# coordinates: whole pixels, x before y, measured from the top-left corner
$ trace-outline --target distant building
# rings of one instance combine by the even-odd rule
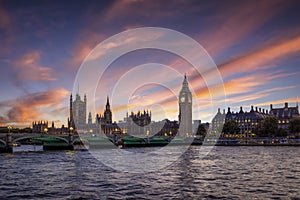
[[[287,101],[282,108],[273,108],[273,106],[271,103],[270,108],[270,114],[274,116],[278,119],[278,128],[281,128],[288,132],[289,132],[289,123],[292,118],[300,117],[299,113],[298,104],[294,107],[289,107]]]
[[[192,128],[192,132],[194,136],[197,132],[198,128],[201,123],[201,120],[193,120]]]
[[[64,125],[63,125],[59,128],[55,127],[54,122],[51,123],[51,127],[49,127],[49,125],[48,121],[37,121],[39,122],[34,121],[33,123],[32,121],[32,132],[35,133],[53,134],[57,134],[68,133],[69,131],[68,127],[64,127]]]
[[[81,98],[79,94],[77,92],[76,97],[77,98],[73,101],[72,93],[70,96],[70,116],[68,122],[68,127],[71,128],[71,127],[75,129],[83,129],[86,125],[86,114],[87,102],[87,98],[85,94],[84,96],[84,100],[81,100]]]
[[[261,109],[256,107],[254,111],[253,106],[251,106],[251,110],[249,112],[243,111],[243,109],[241,106],[239,112],[232,112],[229,106],[228,110],[226,114],[224,109],[222,114],[218,108],[218,112],[212,121],[212,126],[216,129],[223,127],[224,123],[231,120],[235,121],[240,129],[240,133],[236,133],[239,135],[228,135],[224,134],[221,136],[226,137],[237,137],[244,138],[244,137],[248,138],[253,136],[256,135],[263,119],[269,116],[268,110]]]
[[[112,112],[110,106],[109,97],[107,97],[107,100],[104,112],[101,116],[101,114],[97,114],[96,117],[96,125],[97,129],[96,132],[107,134],[119,133],[121,132],[120,129],[115,122],[113,124],[112,119]]]
[[[48,132],[48,121],[35,121],[33,122],[32,123],[32,132],[35,133],[44,133]]]
[[[178,121],[175,120],[171,121],[167,119],[164,120],[160,122],[154,122],[154,129],[157,126],[155,126],[156,124],[155,123],[164,123],[164,124],[160,130],[158,129],[156,130],[157,134],[155,135],[162,136],[176,136],[178,132],[179,128],[179,124]],[[158,127],[160,128],[161,126],[159,125]]]

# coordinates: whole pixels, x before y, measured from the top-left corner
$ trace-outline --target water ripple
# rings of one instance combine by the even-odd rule
[[[285,199],[295,199],[300,197],[300,165],[299,158],[300,148],[294,147],[216,147],[205,158],[198,159],[199,147],[191,147],[179,160],[168,167],[155,172],[140,174],[134,174],[118,172],[107,167],[92,157],[90,153],[86,151],[31,152],[0,155],[0,199],[110,199]],[[131,149],[131,151],[146,151],[143,149]]]

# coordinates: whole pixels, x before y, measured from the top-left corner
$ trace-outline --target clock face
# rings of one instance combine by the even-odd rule
[[[183,102],[185,101],[185,97],[183,97],[185,96],[181,97],[180,101]]]

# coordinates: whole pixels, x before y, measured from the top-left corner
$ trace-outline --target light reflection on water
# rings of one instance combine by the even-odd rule
[[[107,167],[92,157],[88,151],[64,151],[42,152],[28,152],[0,155],[0,194],[3,199],[119,199],[129,198],[138,199],[208,199],[216,198],[233,199],[256,199],[283,198],[287,197],[294,198],[300,197],[300,170],[299,147],[216,147],[203,159],[198,158],[199,146],[190,148],[179,160],[168,167],[156,172],[138,174],[124,173],[116,171]],[[135,151],[143,151],[143,149],[131,149]],[[169,147],[171,152],[176,147]]]

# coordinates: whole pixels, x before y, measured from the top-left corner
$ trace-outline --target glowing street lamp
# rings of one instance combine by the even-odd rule
[[[74,129],[75,128],[71,127],[69,128],[71,133],[72,133]]]
[[[12,135],[10,131],[11,131],[12,127],[12,126],[9,125],[7,128],[8,128],[7,138],[7,142],[8,146],[12,145]]]
[[[49,128],[44,128],[44,133],[46,133],[47,135],[48,129]]]
[[[10,125],[6,128],[8,128],[8,132],[9,134],[12,129],[12,126]]]

